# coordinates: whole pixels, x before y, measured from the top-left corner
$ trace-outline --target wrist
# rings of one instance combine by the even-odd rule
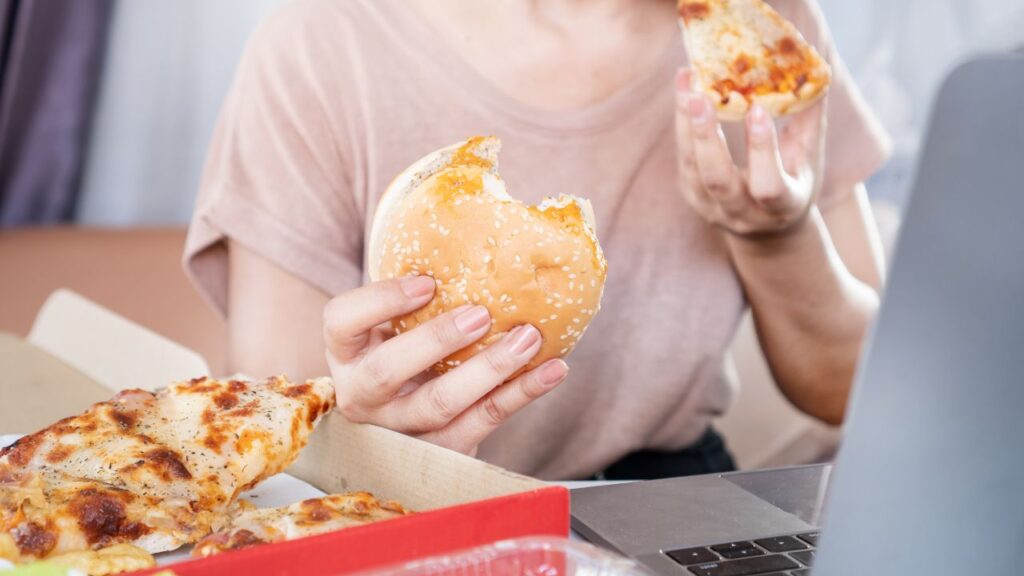
[[[800,250],[806,243],[808,239],[820,236],[824,223],[821,213],[815,205],[811,205],[803,216],[781,229],[771,231],[746,234],[741,234],[728,230],[724,230],[724,235],[731,252],[735,255],[742,255],[754,257],[774,257],[781,253],[787,253]]]

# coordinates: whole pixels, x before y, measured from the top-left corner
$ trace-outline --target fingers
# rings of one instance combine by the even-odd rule
[[[775,213],[786,213],[795,208],[800,201],[787,183],[780,158],[774,122],[761,104],[754,104],[746,117],[746,127],[749,171],[748,184],[749,192],[754,201],[767,211]]]
[[[822,99],[817,104],[790,117],[782,131],[779,141],[779,147],[782,164],[788,174],[796,176],[803,170],[808,169],[818,170],[823,159],[824,144],[826,99]]]
[[[413,311],[427,304],[433,296],[436,284],[431,276],[414,276],[405,278],[376,282],[338,295],[327,304],[324,311],[324,336],[328,355],[339,361],[346,362],[357,356],[367,344],[370,330],[374,327],[393,318]]]
[[[361,401],[371,405],[383,404],[398,394],[405,382],[424,371],[445,357],[464,348],[485,335],[491,326],[490,315],[484,306],[463,306],[432,319],[407,332],[383,342],[363,357],[353,371],[351,380]]]
[[[439,429],[450,422],[526,364],[540,349],[542,339],[538,330],[528,324],[514,329],[499,341],[477,354],[457,368],[425,384],[412,393],[395,399],[386,406],[387,427],[408,433],[417,433]]]
[[[743,202],[743,186],[715,114],[713,105],[705,95],[695,93],[688,95],[687,110],[695,162],[703,187],[711,198],[721,204],[726,211]]]
[[[564,382],[568,373],[568,366],[561,359],[553,359],[503,385],[481,399],[443,429],[428,434],[426,439],[463,452],[471,451],[501,424],[518,411]]]
[[[701,206],[707,207],[710,203],[703,189],[697,168],[688,108],[691,93],[692,73],[687,69],[680,69],[676,78],[677,93],[675,126],[676,132],[679,187],[691,202]]]

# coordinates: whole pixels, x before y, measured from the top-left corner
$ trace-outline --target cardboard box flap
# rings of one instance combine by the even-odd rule
[[[92,379],[59,360],[51,354],[11,334],[0,333],[0,365],[5,369],[0,381],[0,434],[30,433],[43,428],[67,416],[84,411],[94,403],[105,400],[110,397],[110,391]]]
[[[367,490],[388,499],[398,500],[411,509],[422,511],[541,488],[549,485],[541,481],[513,473],[462,454],[377,426],[351,423],[339,414],[332,414],[320,423],[307,446],[288,472],[328,492],[342,492],[352,490]]]
[[[114,392],[135,388],[150,390],[165,386],[170,383],[209,374],[208,366],[200,355],[104,308],[69,290],[61,289],[54,292],[42,306],[28,337],[31,342]]]

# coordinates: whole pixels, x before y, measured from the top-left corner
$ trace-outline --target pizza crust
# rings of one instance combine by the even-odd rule
[[[679,11],[684,40],[694,71],[692,89],[708,94],[715,106],[718,118],[723,121],[741,121],[755,101],[776,118],[805,110],[823,97],[831,80],[831,72],[828,65],[792,24],[787,21],[761,0],[679,0]]]

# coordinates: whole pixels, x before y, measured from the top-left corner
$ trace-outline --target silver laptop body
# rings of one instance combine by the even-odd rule
[[[658,573],[708,576],[742,574],[806,574],[811,564],[814,576],[913,575],[1024,575],[1024,55],[996,55],[971,60],[950,73],[936,100],[911,199],[908,204],[881,309],[860,364],[841,451],[835,467],[819,466],[652,481],[575,490],[572,497],[573,528],[585,537],[636,558]],[[740,541],[757,560],[721,545]],[[739,554],[735,570],[723,554]],[[680,550],[701,563],[678,559]],[[805,546],[798,551],[786,551],[787,543]]]

